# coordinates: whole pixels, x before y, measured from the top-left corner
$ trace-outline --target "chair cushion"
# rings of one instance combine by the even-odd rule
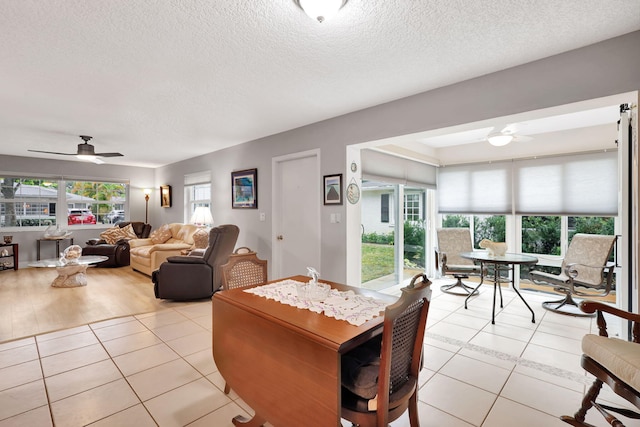
[[[341,368],[342,386],[356,395],[365,399],[371,399],[375,397],[377,393],[378,378],[380,366],[380,340],[374,338],[374,342],[365,344],[354,349],[342,356],[341,363]]]
[[[172,236],[171,230],[169,226],[165,224],[158,229],[151,233],[150,238],[153,244],[159,244],[164,243],[169,240]]]
[[[582,349],[585,355],[590,357],[637,391],[640,392],[640,344],[622,340],[615,338],[610,338],[592,334],[586,334],[582,340]]]

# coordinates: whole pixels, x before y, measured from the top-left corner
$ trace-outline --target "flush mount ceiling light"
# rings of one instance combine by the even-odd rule
[[[505,134],[501,132],[495,132],[497,133],[492,133],[488,135],[487,139],[490,144],[494,146],[504,146],[510,143],[514,138],[514,136],[510,134]]]
[[[321,23],[334,17],[341,8],[346,4],[347,0],[294,0],[299,7],[311,18]]]

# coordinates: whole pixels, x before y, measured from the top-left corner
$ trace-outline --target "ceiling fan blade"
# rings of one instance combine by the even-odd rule
[[[514,141],[519,142],[525,142],[533,140],[534,138],[529,136],[521,135],[514,135]]]
[[[111,152],[113,153],[95,153],[95,156],[106,157],[116,157],[123,156],[123,154],[115,152]]]
[[[30,149],[27,151],[34,152],[45,153],[50,154],[63,155],[70,156],[74,156],[77,154],[75,153],[68,153],[54,152],[48,151],[34,150],[30,150]]]

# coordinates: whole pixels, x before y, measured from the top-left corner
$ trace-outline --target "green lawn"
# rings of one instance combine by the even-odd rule
[[[383,245],[379,244],[363,243],[362,246],[362,283],[390,274],[394,274],[394,247],[391,245]]]

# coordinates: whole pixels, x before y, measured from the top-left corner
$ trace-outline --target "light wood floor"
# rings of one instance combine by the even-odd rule
[[[147,313],[181,305],[186,303],[176,302],[156,299],[153,292],[153,284],[150,277],[134,271],[129,267],[119,268],[87,268],[87,286],[70,288],[56,288],[49,286],[57,275],[54,268],[25,268],[17,271],[9,270],[0,272],[0,342],[86,324],[98,321],[135,314]]]

